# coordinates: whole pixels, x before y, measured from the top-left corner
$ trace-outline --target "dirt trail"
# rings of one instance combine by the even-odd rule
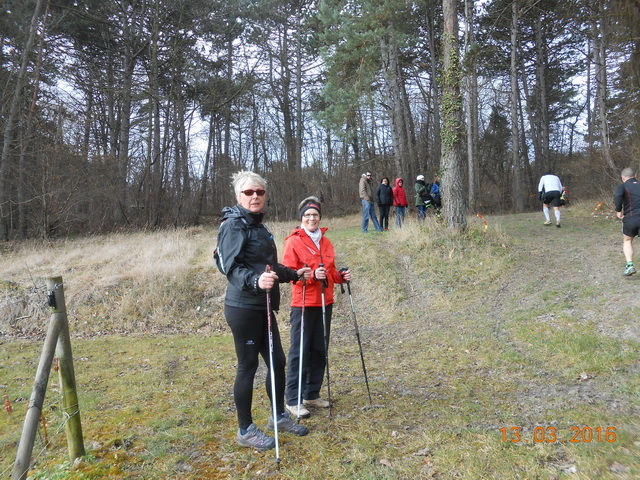
[[[621,248],[620,223],[610,218],[598,217],[579,218],[565,211],[562,228],[542,225],[542,213],[488,218],[489,224],[500,225],[513,242],[517,251],[512,269],[475,304],[468,304],[455,313],[437,312],[426,322],[416,323],[415,318],[386,327],[371,326],[366,335],[383,339],[420,337],[427,348],[454,345],[461,340],[472,338],[494,344],[503,358],[520,358],[530,371],[526,374],[513,376],[509,380],[514,387],[513,406],[519,416],[534,425],[552,411],[560,411],[596,403],[605,405],[612,414],[640,415],[640,406],[632,397],[619,393],[618,386],[640,371],[640,362],[624,372],[611,372],[594,378],[588,372],[570,377],[554,364],[554,357],[544,357],[530,345],[520,330],[525,322],[544,331],[566,333],[570,342],[577,332],[596,330],[598,334],[613,340],[640,342],[640,324],[636,318],[640,308],[640,274],[632,277],[623,277],[624,259]],[[392,385],[397,383],[397,394],[434,396],[432,385],[438,385],[441,380],[448,383],[465,382],[467,372],[461,372],[458,379],[443,376],[407,391],[406,382],[386,378]],[[407,308],[430,311],[429,296],[412,290],[411,285],[417,283],[405,266],[408,278],[405,288]],[[386,353],[403,348],[398,342],[379,344]],[[488,428],[495,428],[496,418],[485,418]],[[526,319],[516,321],[514,315],[526,311]],[[502,375],[498,372],[479,371],[482,376]],[[592,354],[588,349],[575,355],[580,357]],[[404,258],[397,258],[398,267],[403,269]]]
[[[492,299],[492,314],[499,318],[510,314],[511,307],[506,299],[518,298],[519,307],[539,307],[541,320],[545,318],[545,307],[553,303],[565,303],[568,307],[566,313],[584,322],[591,321],[597,323],[600,333],[618,339],[626,339],[640,342],[640,325],[633,314],[640,306],[640,297],[636,293],[640,285],[640,276],[623,277],[624,259],[622,252],[622,238],[619,221],[604,217],[576,218],[569,212],[563,216],[563,228],[542,225],[542,214],[496,217],[495,221],[501,223],[506,233],[514,239],[519,248],[518,263],[511,277],[502,286],[498,295]],[[636,242],[636,250],[640,249],[640,242]]]

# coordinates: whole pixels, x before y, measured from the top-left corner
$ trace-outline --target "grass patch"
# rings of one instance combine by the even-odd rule
[[[619,292],[633,289],[632,279],[621,280],[618,254],[601,247],[620,243],[618,226],[602,218],[591,218],[587,207],[563,212],[563,229],[544,230],[539,213],[487,218],[488,227],[474,217],[466,234],[456,235],[431,216],[421,225],[409,218],[404,228],[362,235],[358,217],[323,219],[336,251],[338,266],[349,266],[354,274],[352,290],[373,401],[369,404],[348,299],[337,287],[330,355],[333,418],[325,411],[312,411],[307,438],[281,435],[282,470],[275,471],[274,452],[257,452],[235,446],[236,416],[232,393],[236,362],[233,341],[221,311],[226,281],[214,268],[211,258],[216,230],[201,228],[139,234],[124,234],[11,245],[0,258],[0,334],[0,391],[11,399],[14,413],[0,415],[0,474],[10,471],[33,382],[48,316],[42,285],[48,275],[64,275],[87,458],[75,467],[67,460],[57,377],[52,371],[44,411],[51,443],[45,452],[41,436],[36,441],[32,478],[196,478],[387,479],[440,478],[634,478],[640,475],[640,428],[637,413],[640,390],[637,322],[630,321],[640,309],[640,301]],[[571,438],[571,428],[616,428],[616,442],[534,442],[535,428],[555,428],[563,441]],[[270,412],[264,385],[266,370],[261,364],[255,383],[253,411],[256,423],[264,429]],[[291,290],[285,286],[278,321],[286,352],[288,345],[288,302]],[[280,247],[296,223],[268,224]],[[521,428],[522,442],[503,441],[502,429]],[[551,255],[546,252],[550,241],[563,246]]]

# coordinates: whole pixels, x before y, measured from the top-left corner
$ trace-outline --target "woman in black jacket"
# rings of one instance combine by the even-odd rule
[[[275,440],[258,429],[252,418],[251,410],[254,379],[260,354],[269,368],[266,383],[267,394],[275,406],[278,419],[278,431],[285,431],[299,435],[306,435],[307,428],[294,422],[285,411],[284,404],[285,380],[285,357],[274,313],[279,309],[280,296],[279,283],[310,279],[310,270],[307,266],[296,271],[278,263],[276,246],[271,233],[262,222],[266,200],[266,181],[255,172],[241,171],[233,176],[233,185],[238,205],[224,208],[222,223],[219,230],[216,252],[216,262],[221,272],[227,276],[228,284],[225,299],[225,317],[233,334],[238,363],[233,394],[237,411],[239,428],[236,442],[242,446],[265,450],[275,447]],[[269,339],[267,305],[267,293],[269,289],[270,297],[273,349],[273,370],[275,382],[276,398],[271,398],[271,366],[269,362]],[[273,428],[273,418],[269,418],[268,428]],[[266,271],[267,264],[271,267],[271,272]]]
[[[378,204],[380,215],[380,224],[383,230],[388,230],[390,209],[393,204],[393,190],[389,183],[388,177],[383,177],[376,191],[376,201]]]

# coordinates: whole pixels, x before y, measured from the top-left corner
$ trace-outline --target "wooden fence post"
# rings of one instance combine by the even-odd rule
[[[59,351],[65,356],[65,367],[65,374],[60,367],[60,378],[64,405],[63,410],[69,417],[65,427],[67,431],[70,456],[73,455],[72,460],[84,454],[77,397],[71,352],[62,278],[56,277],[47,279],[47,286],[49,290],[49,303],[51,315],[50,321],[39,363],[18,449],[10,480],[22,480],[26,479],[29,468],[35,437],[40,419],[52,363],[57,343]],[[73,434],[69,434],[70,424],[74,426]],[[79,433],[79,441],[73,440],[73,450],[71,438],[77,439]],[[71,393],[66,393],[68,387]]]
[[[56,352],[58,358],[60,386],[62,393],[62,413],[65,419],[65,429],[68,447],[69,457],[72,463],[75,459],[85,455],[80,415],[71,345],[62,278],[59,277],[47,280],[48,289],[54,289],[56,294],[56,304],[58,312],[64,317],[59,333]],[[54,287],[59,284],[59,288]]]

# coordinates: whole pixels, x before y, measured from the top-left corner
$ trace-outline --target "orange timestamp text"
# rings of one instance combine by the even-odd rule
[[[522,427],[513,427],[509,428],[503,427],[499,429],[502,435],[502,442],[521,443],[579,443],[602,442],[612,443],[617,441],[616,427],[604,427],[574,426],[569,429],[570,433],[566,436],[555,427],[547,427],[537,426],[533,430],[531,435],[524,432]]]

